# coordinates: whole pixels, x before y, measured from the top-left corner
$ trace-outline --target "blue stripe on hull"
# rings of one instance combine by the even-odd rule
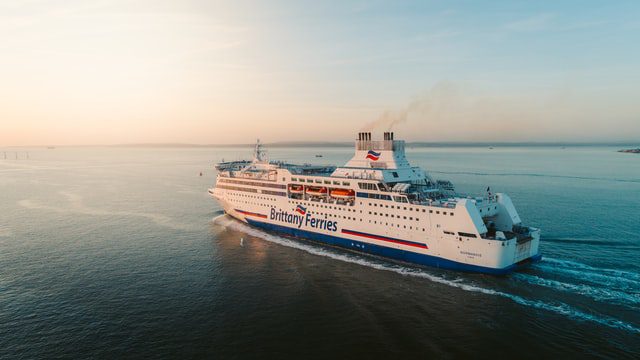
[[[509,273],[516,269],[518,265],[514,264],[502,269],[497,269],[462,263],[449,260],[434,256],[427,255],[401,250],[334,236],[312,232],[296,228],[292,228],[274,224],[267,223],[247,218],[247,222],[251,225],[270,231],[278,232],[296,237],[304,238],[323,243],[348,249],[407,262],[439,268],[470,272],[474,272],[500,275]],[[534,261],[540,260],[542,256],[538,255],[530,259]]]

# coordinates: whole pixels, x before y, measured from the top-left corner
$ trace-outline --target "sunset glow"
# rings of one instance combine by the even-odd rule
[[[248,143],[259,137],[266,141],[347,141],[362,128],[373,126],[382,132],[393,123],[395,131],[414,141],[618,141],[635,140],[640,134],[640,108],[637,86],[640,81],[639,49],[636,43],[640,35],[638,2],[562,2],[401,2],[291,2],[131,1],[0,1],[0,146],[147,143],[194,143],[201,144]]]

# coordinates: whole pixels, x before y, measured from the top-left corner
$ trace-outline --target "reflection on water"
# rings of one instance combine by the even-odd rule
[[[0,358],[101,357],[255,357],[257,353],[272,357],[468,357],[481,355],[540,358],[552,352],[619,358],[640,357],[640,249],[639,168],[634,157],[623,156],[608,148],[496,148],[490,151],[478,148],[408,149],[409,158],[441,178],[449,178],[463,192],[482,192],[486,187],[510,193],[523,219],[543,230],[542,262],[511,276],[500,277],[444,271],[407,265],[296,240],[253,229],[224,215],[207,193],[216,175],[210,164],[225,158],[233,159],[251,149],[170,149],[58,148],[54,151],[30,149],[30,160],[0,162]],[[352,155],[349,148],[272,149],[270,158],[306,162],[322,152],[322,162],[341,164]]]

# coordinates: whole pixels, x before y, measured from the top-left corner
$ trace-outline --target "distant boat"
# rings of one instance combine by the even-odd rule
[[[318,158],[322,157],[324,156],[320,154],[316,154],[315,157]]]
[[[48,146],[47,149],[55,149],[55,147],[53,146]]]
[[[493,147],[489,147],[489,149],[495,149]]]
[[[640,148],[635,148],[637,149],[626,149],[618,150],[618,152],[625,153],[633,153],[640,154]]]

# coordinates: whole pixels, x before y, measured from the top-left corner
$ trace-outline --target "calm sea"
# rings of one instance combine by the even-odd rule
[[[640,358],[640,155],[618,153],[611,147],[559,147],[433,148],[407,149],[409,160],[427,169],[436,178],[452,180],[459,191],[483,193],[489,185],[494,192],[508,192],[525,222],[542,229],[544,261],[523,271],[502,277],[444,271],[404,265],[264,233],[223,216],[220,208],[206,193],[215,180],[214,162],[251,156],[250,149],[238,148],[85,148],[27,149],[9,149],[6,161],[0,149],[0,358],[324,358],[458,358],[462,357],[521,358],[577,357]],[[341,164],[351,157],[351,148],[276,148],[269,151],[271,159]]]

